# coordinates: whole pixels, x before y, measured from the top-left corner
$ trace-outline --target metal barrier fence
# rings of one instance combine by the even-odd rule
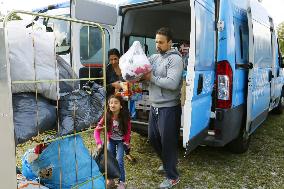
[[[106,88],[105,54],[106,55],[105,49],[106,45],[105,38],[105,32],[102,26],[99,24],[87,21],[79,20],[71,18],[59,16],[54,16],[38,13],[23,11],[12,11],[5,17],[2,29],[0,26],[0,41],[1,45],[0,50],[0,102],[0,149],[1,153],[0,168],[1,188],[17,188],[16,175],[16,157],[15,153],[16,147],[14,139],[14,133],[13,110],[11,85],[16,84],[34,84],[36,89],[35,94],[38,100],[38,96],[37,85],[41,83],[56,83],[57,87],[60,82],[91,81],[102,80],[104,89]],[[11,16],[16,14],[27,15],[34,18],[37,17],[64,21],[70,23],[71,30],[75,24],[80,24],[85,26],[98,28],[101,34],[102,48],[102,57],[103,63],[102,67],[103,73],[102,77],[92,78],[90,72],[91,72],[89,67],[89,77],[74,79],[42,80],[25,81],[21,80],[16,81],[12,81],[10,73],[9,49],[8,40],[7,26]],[[74,133],[64,136],[57,137],[57,138],[44,141],[44,143],[49,143],[73,136],[88,132],[91,132],[95,129],[91,126],[86,130],[79,132],[74,131]],[[79,48],[74,41],[74,37],[71,31],[71,55],[75,48]],[[77,62],[71,58],[71,64],[73,69],[76,69]],[[107,144],[106,127],[104,127],[104,145]],[[84,183],[78,183],[78,187],[88,182],[92,182],[96,178],[92,178]],[[59,100],[57,97],[56,104],[57,116],[58,114],[58,104]],[[105,171],[104,177],[107,178],[107,166],[105,163]],[[39,139],[33,145],[43,144]],[[37,139],[41,138],[40,132],[38,131]],[[107,156],[107,150],[106,146],[104,148],[105,152],[105,156]],[[106,110],[106,101],[104,101],[104,110]],[[57,119],[57,125],[58,131],[60,126]],[[60,150],[58,150],[58,158],[60,158]],[[38,110],[34,110],[37,111],[37,117],[38,115]]]

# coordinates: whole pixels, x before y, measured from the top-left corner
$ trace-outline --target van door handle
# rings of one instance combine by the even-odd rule
[[[236,64],[236,67],[239,68],[245,69],[250,70],[248,69],[253,69],[253,64],[252,63],[249,63],[245,64]]]
[[[272,70],[269,70],[269,83],[271,81],[273,77]]]
[[[198,79],[198,83],[197,94],[198,95],[202,92],[203,86],[203,74],[200,74]]]

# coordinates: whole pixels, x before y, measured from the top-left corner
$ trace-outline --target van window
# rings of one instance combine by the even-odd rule
[[[102,40],[102,35],[100,29],[96,27],[87,26],[83,26],[80,31],[80,56],[81,64],[85,65],[86,66],[91,65],[95,66],[96,65],[101,65],[103,61]],[[107,62],[107,51],[109,50],[110,42],[110,37],[109,32],[105,29],[104,28],[106,41],[105,47],[106,47],[105,51],[106,53],[105,55],[106,59],[105,59]]]
[[[271,39],[271,35],[270,28],[260,23],[256,22],[253,23],[254,47],[254,64],[255,64],[259,67],[264,68],[268,68],[272,66],[271,62],[273,62],[272,59],[272,52]]]
[[[214,18],[214,14],[213,14],[206,9],[201,5],[197,3],[195,8],[196,14],[196,32],[195,30],[196,36],[196,58],[195,69],[198,70],[210,70],[214,68],[215,44],[215,37]]]
[[[130,36],[129,41],[129,48],[132,45],[134,41],[139,41],[141,43],[142,47],[143,48],[146,55],[148,56],[156,53],[155,39],[151,38],[141,37],[134,36]]]
[[[243,64],[248,62],[248,44],[249,46],[248,39],[248,28],[246,23],[241,21],[237,19],[234,19],[235,35],[235,60],[237,64]]]

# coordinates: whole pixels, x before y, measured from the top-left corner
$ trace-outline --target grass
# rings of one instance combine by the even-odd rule
[[[189,188],[205,189],[206,188],[240,188],[245,189],[256,188],[260,189],[265,188],[279,189],[284,188],[284,114],[280,115],[270,115],[263,125],[252,135],[250,147],[248,152],[240,155],[236,154],[232,154],[223,148],[203,147],[199,147],[192,152],[188,157],[184,158],[183,155],[185,151],[181,146],[179,149],[179,162],[178,167],[181,177],[181,181],[177,187],[182,189]],[[126,173],[128,189],[148,189],[157,188],[158,184],[163,180],[163,176],[156,173],[156,170],[161,163],[148,142],[146,137],[143,137],[138,134],[133,132],[131,141],[132,149],[131,154],[137,159],[138,163],[132,164],[126,160]],[[20,158],[28,147],[32,145],[32,142],[28,142],[17,148],[17,163],[20,167]],[[90,149],[94,149],[95,145],[92,137],[92,133],[84,134],[85,143]]]

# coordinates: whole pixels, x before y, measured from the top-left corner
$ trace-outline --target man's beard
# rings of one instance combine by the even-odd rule
[[[167,53],[165,52],[167,51],[163,51],[159,48],[156,49],[158,53],[163,54]]]

